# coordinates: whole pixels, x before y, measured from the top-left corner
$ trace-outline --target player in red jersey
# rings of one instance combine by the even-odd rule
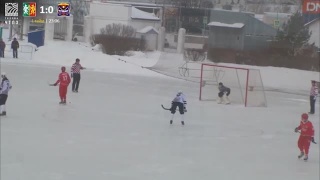
[[[58,81],[57,79],[56,83],[52,84],[52,86],[57,86],[58,83],[59,85],[59,93],[61,101],[60,104],[66,104],[66,96],[69,83],[70,85],[71,79],[68,73],[64,71],[67,69],[63,66],[62,68],[61,66],[61,71],[63,71],[59,74]]]
[[[308,115],[307,113],[303,113],[301,116],[301,121],[299,126],[295,128],[295,132],[299,132],[300,129],[300,136],[298,142],[298,146],[300,150],[301,153],[300,154],[298,157],[299,159],[305,156],[304,159],[305,161],[308,160],[308,155],[309,151],[310,143],[311,142],[315,143],[314,138],[314,130],[313,125],[308,119]]]

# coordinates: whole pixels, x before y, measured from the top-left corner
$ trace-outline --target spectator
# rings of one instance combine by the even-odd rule
[[[19,47],[19,43],[15,37],[11,44],[11,48],[13,51],[13,58],[18,58],[18,51],[17,51]]]
[[[3,57],[4,59],[4,52],[6,45],[4,41],[0,38],[0,57]]]
[[[310,91],[310,110],[309,114],[314,114],[315,112],[315,105],[316,99],[318,95],[318,88],[315,80],[312,80],[311,83],[312,85]]]

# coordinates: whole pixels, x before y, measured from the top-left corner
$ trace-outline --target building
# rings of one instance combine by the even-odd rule
[[[281,28],[285,22],[286,23],[289,20],[292,15],[291,13],[282,13],[270,12],[266,12],[263,14],[263,18],[262,20],[264,23],[274,27],[275,28]]]
[[[212,48],[221,48],[228,49],[243,50],[244,48],[244,35],[243,37],[244,32],[244,28],[245,24],[241,23],[236,23],[230,24],[212,21],[207,25],[210,27],[209,42],[209,47]],[[224,43],[226,42],[230,43],[228,44]]]
[[[158,29],[161,27],[162,17],[162,7],[154,4],[140,3],[130,3],[108,2],[104,3],[100,2],[96,2],[92,1],[90,4],[89,16],[85,16],[84,31],[85,40],[89,43],[90,36],[95,34],[99,34],[104,27],[109,24],[122,24],[132,26],[135,30],[140,30],[148,26],[155,27],[153,28]]]
[[[226,11],[212,10],[210,14],[210,22],[208,25],[210,29],[209,32],[209,37],[208,44],[209,48],[221,48],[225,49],[246,50],[253,50],[262,49],[268,47],[268,42],[274,38],[278,31],[271,26],[264,23],[254,17],[255,14],[238,12]]]
[[[312,33],[310,38],[309,40],[309,44],[313,44],[314,43],[319,49],[320,47],[320,18],[318,18],[304,25],[310,28],[309,29]]]
[[[157,49],[158,39],[159,31],[155,29],[155,28],[151,26],[148,26],[138,31],[137,32],[137,37],[140,38],[144,39],[146,44],[145,45],[146,50],[148,51],[152,51]]]

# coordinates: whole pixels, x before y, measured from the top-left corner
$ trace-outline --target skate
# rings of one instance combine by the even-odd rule
[[[174,123],[173,122],[173,120],[170,120],[170,124]]]
[[[304,156],[304,152],[300,152],[302,153],[298,156],[299,159],[303,157]]]
[[[181,121],[181,124],[184,125],[184,121]]]
[[[308,155],[305,155],[304,161],[307,161],[308,159]]]
[[[62,100],[59,104],[64,105],[66,105],[66,100]]]
[[[226,95],[225,100],[225,104],[230,104],[230,101],[228,97]]]
[[[6,116],[6,111],[3,111],[0,115],[1,116]]]
[[[222,98],[219,98],[217,103],[220,104],[222,104],[223,100]]]

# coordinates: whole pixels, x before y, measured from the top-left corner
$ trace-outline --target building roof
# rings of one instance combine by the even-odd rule
[[[264,15],[262,14],[255,14],[254,17],[259,20],[262,21],[263,21]]]
[[[270,17],[274,17],[285,18],[289,18],[293,15],[290,13],[285,13],[271,12],[264,12],[264,15]]]
[[[218,22],[211,22],[207,25],[210,26],[223,27],[236,28],[240,28],[244,27],[244,24],[242,23],[236,23],[230,24]]]
[[[138,9],[134,7],[132,7],[131,18],[134,19],[152,20],[160,21],[159,20],[161,19],[158,17],[153,13],[149,13]]]
[[[159,33],[154,27],[150,26],[146,26],[146,27],[138,31],[137,32],[137,33],[146,34],[159,34]]]
[[[211,10],[210,13],[210,21],[208,22],[216,22],[227,23],[227,25],[233,24],[240,23],[244,24],[243,28],[245,34],[257,34],[264,35],[275,36],[277,32],[277,30],[271,26],[256,18],[252,14],[240,12],[235,12],[219,11]]]

